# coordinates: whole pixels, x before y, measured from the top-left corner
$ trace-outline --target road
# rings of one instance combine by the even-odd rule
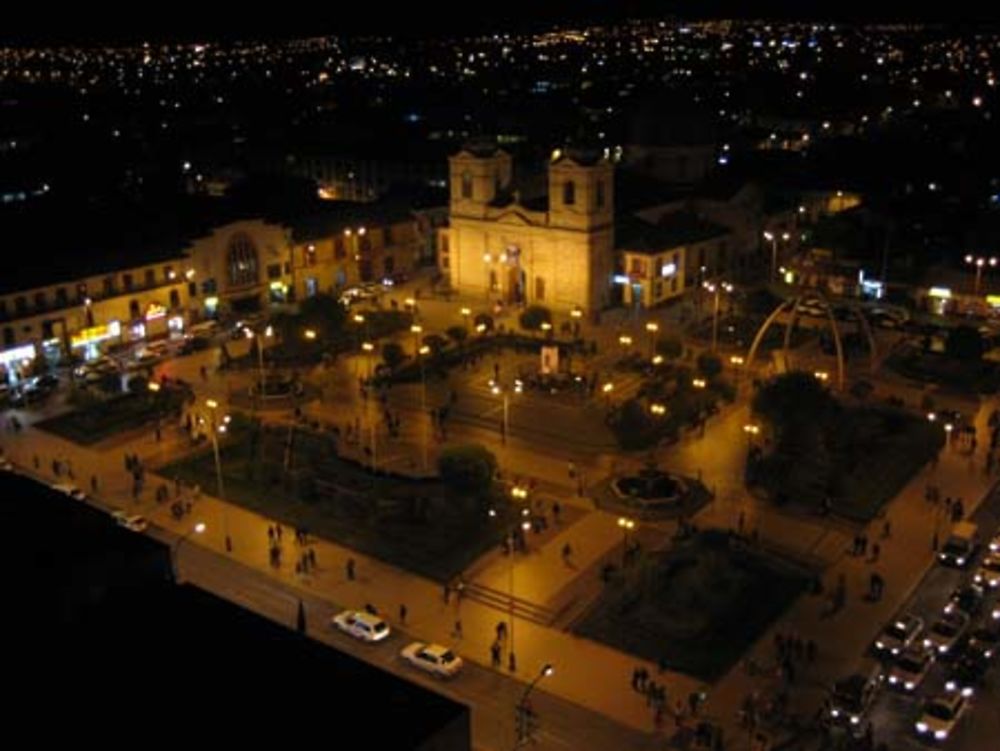
[[[929,746],[918,739],[913,728],[922,700],[943,691],[947,663],[940,663],[935,665],[914,698],[886,691],[878,699],[871,716],[876,738],[887,743],[891,751],[925,751]],[[962,719],[954,734],[943,747],[951,751],[983,751],[1000,747],[1000,669],[995,664],[988,675],[987,684],[981,692],[974,697],[973,710]],[[942,609],[952,591],[975,571],[975,563],[967,572],[939,566],[932,568],[900,612],[912,612],[923,618],[928,626]],[[984,541],[988,541],[1000,526],[1000,491],[994,491],[991,497],[983,504],[972,518],[979,525]],[[989,601],[997,602],[998,594],[994,592]]]
[[[363,644],[329,627],[330,618],[341,609],[307,591],[295,588],[254,569],[200,546],[191,544],[179,546],[177,565],[181,578],[273,620],[294,628],[299,599],[306,607],[309,636],[468,705],[472,713],[472,732],[477,749],[505,749],[514,747],[514,708],[523,694],[525,684],[467,660],[461,676],[447,682],[435,679],[413,669],[398,656],[399,650],[414,639],[398,629],[384,642],[377,645]],[[534,747],[543,751],[628,749],[638,751],[663,747],[662,738],[657,742],[651,736],[625,727],[609,719],[545,692],[543,681],[532,695],[533,706],[540,718],[540,728],[535,737]],[[177,537],[161,529],[154,529],[152,535],[167,542],[174,542]]]

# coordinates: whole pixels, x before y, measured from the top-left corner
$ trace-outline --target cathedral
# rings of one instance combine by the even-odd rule
[[[591,314],[610,303],[615,262],[614,213],[614,166],[605,153],[580,149],[554,150],[547,165],[544,189],[529,197],[514,187],[512,156],[493,144],[469,145],[449,159],[450,185],[450,224],[441,261],[442,270],[448,277],[452,288],[464,294],[512,304],[537,304],[556,309],[578,309]]]

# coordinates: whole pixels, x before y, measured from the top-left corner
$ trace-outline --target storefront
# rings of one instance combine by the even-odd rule
[[[85,328],[70,337],[71,349],[82,354],[83,358],[88,361],[96,359],[101,355],[100,348],[101,344],[110,340],[120,340],[122,335],[122,328],[119,321],[112,321],[107,324]]]
[[[27,372],[36,355],[35,344],[30,344],[22,345],[0,352],[0,382],[6,383],[12,386],[17,384]]]

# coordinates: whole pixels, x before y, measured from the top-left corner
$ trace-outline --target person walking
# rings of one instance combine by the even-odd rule
[[[347,559],[346,566],[346,574],[349,581],[353,581],[355,578],[355,560],[351,557]]]
[[[570,543],[567,542],[562,549],[562,557],[564,561],[567,565],[572,554],[572,549]]]
[[[314,548],[309,548],[307,554],[311,568],[316,568],[317,564],[317,560],[316,553]]]
[[[496,636],[499,641],[506,641],[507,633],[507,623],[504,621],[499,621],[496,626]]]
[[[462,623],[461,619],[456,619],[453,631],[452,636],[458,639],[463,638],[463,632]]]
[[[399,621],[401,625],[405,625],[408,611],[405,604],[400,604],[399,609]]]
[[[494,669],[498,669],[502,666],[501,649],[500,641],[494,641],[490,648],[491,656],[491,665]]]

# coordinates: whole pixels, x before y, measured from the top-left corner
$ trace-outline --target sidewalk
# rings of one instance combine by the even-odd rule
[[[970,473],[968,457],[945,447],[937,467],[926,466],[889,505],[885,518],[892,524],[890,537],[882,539],[883,519],[875,519],[866,530],[869,540],[881,544],[881,554],[877,563],[847,554],[848,542],[845,537],[841,560],[824,574],[824,592],[829,595],[841,575],[846,579],[847,604],[831,616],[829,598],[805,595],[757,641],[746,657],[761,666],[776,665],[775,636],[793,634],[818,644],[818,657],[814,665],[798,665],[800,677],[796,682],[788,712],[806,720],[813,717],[833,682],[850,674],[878,632],[908,598],[936,559],[931,545],[935,533],[944,538],[948,525],[940,521],[940,513],[924,499],[927,483],[939,484],[943,494],[963,497],[967,515],[973,513],[996,481],[982,474],[981,459]],[[779,684],[772,670],[769,675],[750,676],[740,663],[712,688],[706,710],[722,721],[727,737],[746,737],[747,730],[739,726],[736,713],[746,697]],[[871,573],[876,571],[884,578],[886,595],[874,603],[866,598]],[[981,419],[988,409],[980,410]]]

